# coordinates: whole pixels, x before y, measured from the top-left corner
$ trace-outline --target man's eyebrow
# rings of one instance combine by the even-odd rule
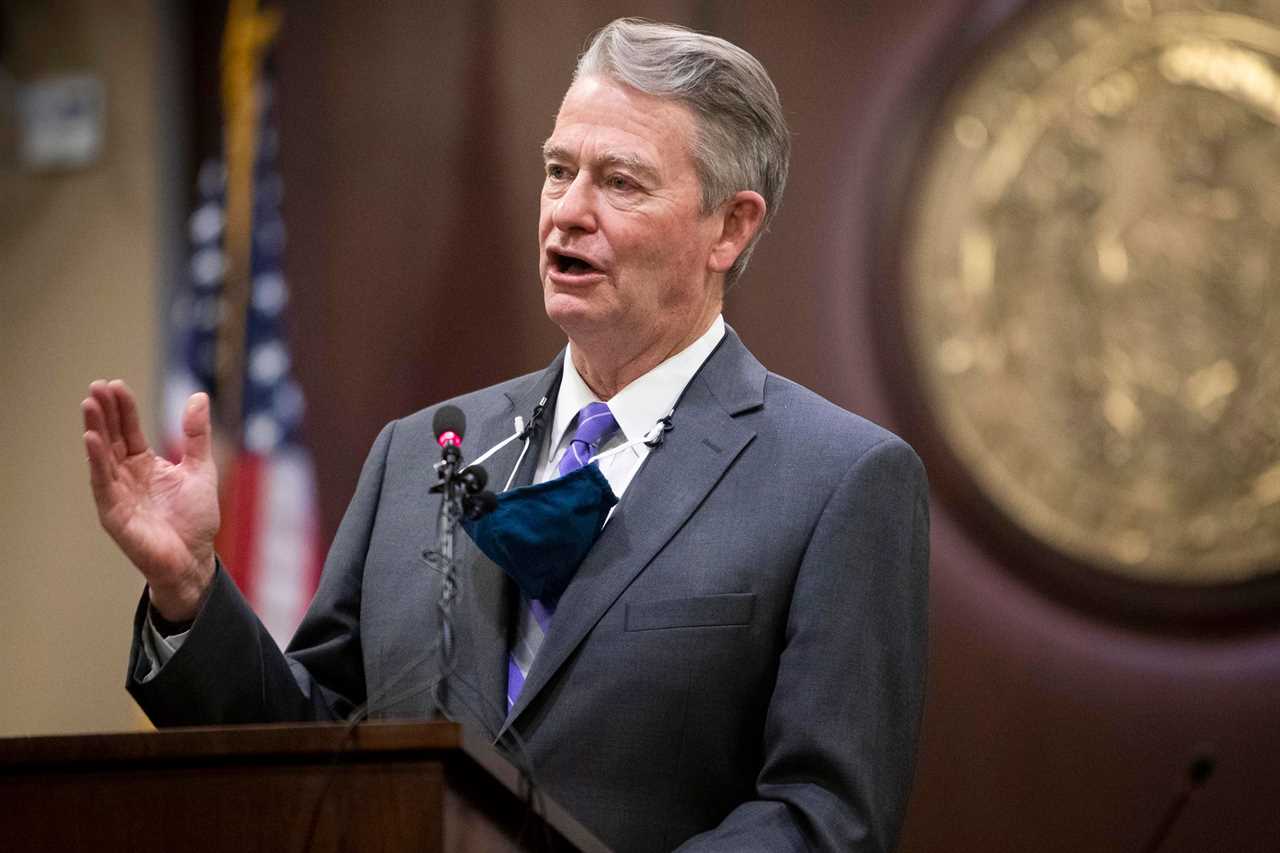
[[[655,180],[658,176],[657,169],[647,161],[631,154],[616,152],[605,152],[597,161],[602,165],[610,165],[620,167],[639,176]]]
[[[653,179],[658,177],[657,169],[647,161],[632,154],[621,152],[610,152],[606,151],[594,161],[596,165],[617,166],[641,176]],[[573,161],[574,157],[569,150],[561,146],[548,143],[543,146],[542,151],[544,162],[549,162],[554,160],[565,161]]]
[[[544,161],[570,159],[568,150],[558,145],[553,144],[549,140],[542,145],[541,152]]]

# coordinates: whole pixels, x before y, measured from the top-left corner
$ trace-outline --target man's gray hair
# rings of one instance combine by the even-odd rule
[[[691,154],[700,180],[702,214],[709,214],[742,189],[758,192],[766,202],[766,215],[760,229],[726,274],[726,290],[733,285],[744,271],[757,240],[765,232],[781,201],[789,169],[790,139],[776,88],[758,60],[731,42],[675,25],[657,23],[638,18],[621,18],[610,23],[593,37],[578,63],[573,80],[598,75],[654,96],[676,100],[688,106],[699,120]]]

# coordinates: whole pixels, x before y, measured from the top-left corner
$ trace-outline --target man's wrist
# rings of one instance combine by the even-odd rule
[[[153,583],[149,585],[149,612],[167,625],[185,625],[184,631],[193,623],[201,610],[212,586],[216,570],[216,558],[211,555],[207,564],[197,567],[185,581],[170,587],[159,588]],[[159,623],[152,622],[162,634],[167,633],[160,629]]]

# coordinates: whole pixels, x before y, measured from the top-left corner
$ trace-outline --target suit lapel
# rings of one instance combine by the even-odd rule
[[[672,417],[672,427],[659,447],[652,449],[601,535],[559,603],[553,623],[533,663],[518,700],[503,730],[520,715],[614,602],[686,522],[756,433],[734,417],[762,405],[765,371],[730,329],[724,339],[686,388]]]
[[[449,684],[449,692],[460,696],[460,701],[448,703],[455,720],[463,710],[482,721],[492,735],[502,727],[506,706],[508,633],[515,597],[504,572],[481,552],[461,529],[455,540],[459,589],[453,626],[456,672],[473,674],[475,685]],[[523,389],[507,393],[509,408],[469,430],[464,443],[464,458],[473,459],[513,433],[513,419],[518,414],[528,419],[540,399],[554,394],[562,365],[562,355]],[[492,474],[491,489],[502,489],[519,454],[522,442],[514,442],[484,464]],[[539,447],[550,416],[544,416],[534,430],[530,447],[517,472],[513,487],[531,482],[536,467]],[[483,694],[480,702],[470,695],[474,689]]]

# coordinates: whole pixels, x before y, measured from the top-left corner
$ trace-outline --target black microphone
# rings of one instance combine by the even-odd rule
[[[452,500],[461,500],[461,511],[463,516],[469,519],[475,519],[492,510],[496,504],[496,496],[484,490],[487,483],[487,473],[483,468],[473,465],[458,469],[462,460],[460,448],[466,425],[466,417],[461,409],[453,405],[444,405],[437,410],[433,418],[433,431],[442,450],[442,460],[437,467],[440,482],[432,488],[432,492],[445,492]],[[462,488],[462,495],[458,494],[455,490],[459,484]]]
[[[1142,849],[1142,853],[1156,853],[1168,836],[1173,826],[1185,809],[1195,791],[1204,786],[1212,775],[1217,763],[1209,748],[1203,746],[1192,759],[1186,769],[1186,778],[1181,788],[1168,807],[1152,835]]]
[[[437,410],[433,418],[432,428],[438,443],[442,448],[451,447],[460,447],[466,426],[466,418],[461,409],[453,405],[444,405]]]
[[[469,495],[463,500],[464,518],[474,521],[494,510],[498,504],[497,496],[491,491],[480,491]]]
[[[437,472],[438,482],[430,491],[434,493],[445,492],[448,498],[453,498],[458,472],[462,459],[460,448],[466,424],[465,414],[455,405],[444,405],[437,410],[433,418],[432,428],[438,444],[441,448],[441,459],[435,466]]]
[[[465,415],[457,406],[445,405],[438,410],[433,419],[433,431],[446,459],[453,462],[460,461],[460,447],[466,423]],[[482,491],[487,483],[487,472],[481,467],[472,465],[450,474],[462,484],[466,493],[474,495]]]
[[[497,505],[497,499],[493,492],[485,490],[487,483],[487,473],[483,467],[471,465],[458,472],[457,479],[461,484],[465,495],[462,500],[463,517],[469,520],[475,520],[493,510]]]

